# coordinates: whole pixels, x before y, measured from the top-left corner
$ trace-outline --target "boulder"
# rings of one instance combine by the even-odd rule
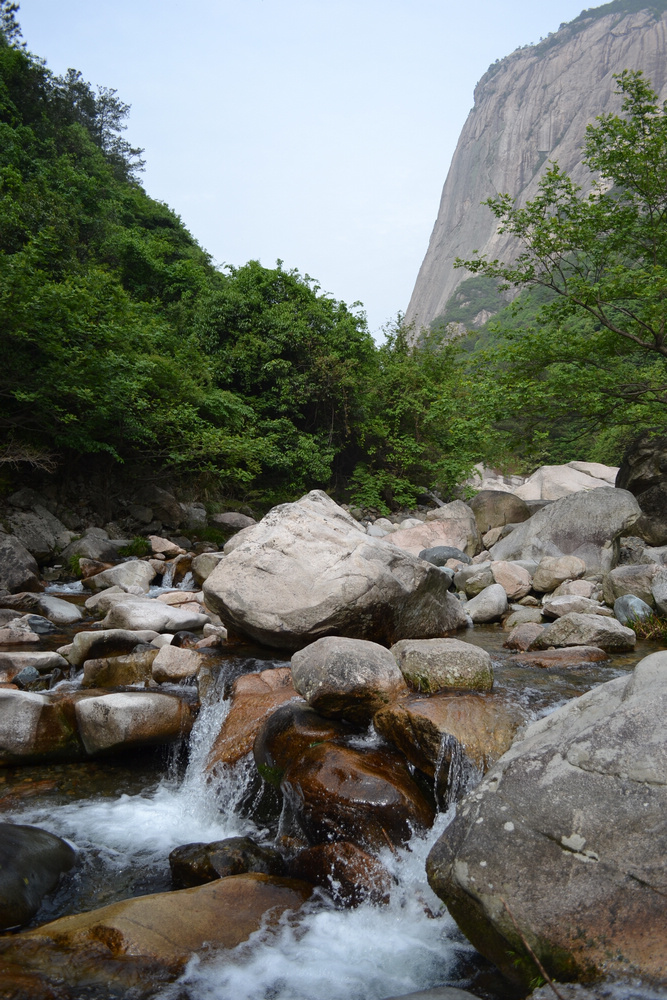
[[[105,628],[112,628],[132,630],[150,629],[160,633],[196,629],[201,629],[209,620],[207,615],[203,614],[198,603],[196,611],[187,610],[182,607],[168,605],[160,600],[140,600],[124,601],[113,604],[102,623]]]
[[[466,603],[465,610],[475,624],[488,623],[500,620],[507,611],[508,603],[506,591],[499,583],[487,587],[477,596]]]
[[[273,711],[261,724],[253,743],[253,755],[259,772],[263,779],[275,787],[279,787],[287,767],[313,745],[337,740],[341,743],[353,731],[350,726],[337,720],[325,719],[304,702],[299,700],[284,703]]]
[[[476,571],[466,575],[463,588],[467,597],[472,598],[476,597],[484,590],[496,582],[489,562],[478,567]]]
[[[82,620],[83,616],[81,609],[76,605],[68,601],[51,595],[43,594],[37,594],[36,610],[56,625],[62,626],[66,626],[74,624]]]
[[[567,580],[559,585],[555,590],[551,592],[553,597],[562,596],[579,596],[591,599],[598,586],[593,580],[576,579],[574,580]]]
[[[430,853],[427,863],[428,880],[470,941],[509,978],[527,983],[536,976],[535,965],[524,944],[526,940],[555,980],[588,980],[617,974],[664,982],[667,935],[664,856],[667,851],[667,745],[664,721],[667,710],[667,653],[660,652],[643,659],[633,672],[595,688],[530,726],[459,808],[456,816]]]
[[[69,665],[61,655],[54,651],[25,651],[0,651],[0,683],[6,683],[26,668],[33,667],[41,674],[48,673],[55,669],[67,670]]]
[[[447,545],[440,545],[425,549],[418,553],[419,558],[423,559],[438,567],[445,567],[447,563],[450,559],[456,559],[463,563],[468,564],[472,563],[471,557],[456,547]]]
[[[651,592],[657,613],[662,616],[667,616],[667,572],[662,572],[655,577]]]
[[[488,691],[493,687],[493,672],[490,655],[480,647],[452,638],[425,640],[403,640],[391,647],[391,653],[395,659],[406,682],[414,690],[428,694],[433,694],[444,689]]]
[[[546,556],[541,559],[533,576],[532,585],[534,590],[540,593],[549,593],[553,591],[565,581],[577,579],[585,574],[587,569],[585,561],[575,556],[566,556],[554,557]]]
[[[515,524],[523,522],[531,516],[531,512],[526,504],[521,498],[514,494],[496,490],[486,489],[477,493],[468,503],[474,514],[480,535],[484,535],[492,529],[510,524]]]
[[[410,763],[433,779],[440,801],[452,802],[472,785],[510,746],[517,730],[524,720],[520,708],[511,704],[504,695],[472,693],[441,693],[427,698],[414,696],[380,711],[374,719],[374,725],[381,735],[404,754]]]
[[[503,647],[515,651],[527,651],[544,629],[544,625],[533,622],[525,622],[514,627],[503,644]]]
[[[268,716],[287,701],[299,698],[292,682],[292,675],[289,666],[263,671],[257,674],[243,674],[235,681],[232,688],[230,709],[214,742],[206,763],[206,770],[213,773],[220,768],[233,766],[252,751],[256,736]]]
[[[75,759],[83,757],[84,753],[78,736],[73,706],[70,697],[63,698],[51,693],[43,694],[9,688],[0,688],[0,765],[43,759]]]
[[[19,540],[13,536],[0,531],[0,589],[15,593],[21,591],[31,591],[41,589],[38,577],[39,569],[36,560]]]
[[[147,537],[154,555],[162,555],[167,559],[173,558],[183,553],[183,549],[174,542],[169,539],[154,534]]]
[[[205,552],[192,559],[192,573],[197,584],[201,586],[218,564],[224,557],[224,552]]]
[[[125,750],[132,747],[169,743],[187,736],[193,724],[194,716],[191,707],[179,698],[168,694],[139,691],[84,696],[75,703],[76,719],[80,737],[88,754]]]
[[[55,888],[62,873],[68,871],[74,864],[76,853],[72,847],[60,838],[38,827],[8,823],[0,823],[0,930],[21,926],[28,923],[37,912],[44,896]]]
[[[412,527],[394,532],[386,539],[389,543],[415,555],[424,549],[439,546],[451,546],[459,549],[471,557],[481,549],[481,539],[473,512],[463,501],[458,500],[428,512],[425,523],[420,523]]]
[[[573,595],[562,595],[557,597],[551,597],[544,601],[542,610],[545,616],[551,618],[557,618],[569,613],[594,614],[611,617],[613,613],[609,608],[599,602],[586,598]]]
[[[325,743],[309,748],[286,769],[281,785],[286,812],[311,845],[333,841],[351,841],[366,850],[378,850],[392,844],[406,844],[414,833],[428,829],[433,821],[433,810],[413,779],[402,757],[389,751],[365,750]]]
[[[289,864],[289,875],[325,888],[337,903],[344,906],[354,906],[369,902],[377,905],[388,903],[393,882],[392,876],[380,861],[353,843],[341,841],[330,844],[319,844],[301,851]]]
[[[201,664],[202,655],[192,649],[178,647],[171,645],[161,647],[152,662],[152,678],[159,683],[169,682],[178,683],[194,677],[198,674]]]
[[[31,644],[40,642],[40,636],[35,632],[33,632],[24,620],[20,619],[0,629],[0,646]]]
[[[667,438],[651,436],[650,432],[644,432],[630,444],[624,456],[617,477],[616,486],[629,491],[636,496],[642,513],[635,526],[634,533],[652,546],[659,546],[667,544]]]
[[[542,624],[543,620],[542,609],[538,607],[515,608],[511,614],[503,621],[503,628],[506,630],[513,630],[516,626],[530,623]]]
[[[294,688],[317,713],[329,718],[341,718],[360,723],[369,723],[376,711],[408,691],[401,672],[391,652],[378,644],[364,640],[330,636],[325,637],[294,653],[291,659],[291,669]]]
[[[406,637],[431,638],[464,626],[465,616],[458,601],[448,593],[448,581],[438,569],[382,540],[373,539],[360,529],[356,521],[321,491],[313,491],[296,503],[275,507],[260,523],[235,535],[236,548],[225,547],[225,558],[203,584],[206,605],[219,615],[226,627],[266,644],[296,650],[326,635],[334,634],[389,643]]]
[[[13,534],[35,558],[38,562],[43,564],[66,547],[74,536],[57,517],[40,504],[36,504],[31,510],[23,511],[16,511],[8,515],[7,520]]]
[[[152,517],[173,529],[177,528],[183,523],[184,513],[181,505],[171,493],[158,486],[154,485],[144,487],[137,493],[135,500],[137,504],[146,506],[151,509]]]
[[[299,909],[312,892],[312,886],[304,882],[258,874],[245,874],[218,880],[193,888],[132,898],[92,911],[65,917],[26,932],[0,939],[0,957],[31,971],[38,971],[71,987],[96,987],[117,995],[135,995],[137,988],[174,979],[183,972],[190,958],[206,950],[232,950],[262,928],[277,924],[283,914]]]
[[[249,527],[257,523],[255,519],[251,517],[238,512],[230,512],[232,511],[218,514],[213,514],[210,519],[211,523],[225,528],[229,528],[235,530],[240,530],[244,528]]]
[[[178,888],[188,888],[226,877],[254,872],[269,875],[283,875],[285,866],[282,857],[275,849],[262,847],[249,837],[232,837],[224,840],[208,843],[196,843],[180,846],[169,852],[169,862],[173,883]]]
[[[627,594],[636,596],[646,603],[653,606],[654,602],[652,590],[658,576],[663,575],[667,580],[667,568],[654,563],[635,565],[618,565],[605,576],[603,583],[603,591],[605,599],[611,605],[617,598]]]
[[[135,632],[124,629],[106,629],[94,631],[83,631],[76,634],[68,647],[62,647],[59,651],[70,664],[75,667],[82,667],[86,660],[121,655],[131,652],[143,639]]]
[[[135,647],[131,652],[124,655],[85,660],[83,667],[83,677],[81,681],[82,688],[113,688],[141,684],[148,686],[152,679],[152,665],[159,652],[156,648],[141,644]]]
[[[578,668],[590,663],[610,662],[608,653],[599,647],[593,646],[569,646],[571,647],[551,648],[540,652],[530,651],[518,651],[512,659],[513,664],[520,667],[552,668],[559,669]]]
[[[527,479],[525,483],[514,491],[516,496],[526,500],[548,500],[553,501],[581,491],[590,491],[597,488],[606,488],[614,485],[617,469],[592,463],[573,462],[565,465],[543,466]],[[599,471],[593,472],[597,465]]]
[[[627,625],[633,621],[641,621],[645,620],[654,614],[654,609],[638,597],[628,594],[617,598],[614,602],[613,609],[614,616],[623,625]]]
[[[609,652],[624,652],[634,649],[636,638],[635,633],[612,617],[604,617],[596,615],[571,612],[563,616],[545,628],[532,645],[531,649],[547,649],[551,647],[576,646],[597,646]]]
[[[585,561],[587,572],[609,571],[613,562],[612,542],[622,533],[627,531],[640,515],[640,509],[634,497],[626,491],[605,486],[588,492],[580,492],[565,497],[541,509],[494,546],[491,552],[493,560],[541,559],[545,556],[559,557],[563,555],[573,555]]]
[[[532,576],[524,567],[514,562],[500,561],[491,562],[491,570],[493,581],[503,587],[507,595],[508,600],[515,601],[524,597],[532,590]]]
[[[146,593],[149,589],[151,583],[155,576],[155,570],[148,562],[137,559],[133,559],[119,564],[92,576],[88,577],[84,580],[85,586],[96,591],[105,589],[112,586],[120,586],[126,589],[130,587],[139,587],[142,592]]]

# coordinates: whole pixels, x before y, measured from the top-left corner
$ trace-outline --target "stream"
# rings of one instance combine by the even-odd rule
[[[79,862],[42,906],[31,927],[70,913],[93,909],[124,898],[173,889],[167,855],[174,847],[193,842],[209,842],[233,836],[250,836],[260,843],[271,843],[276,831],[275,821],[258,815],[255,765],[247,760],[225,774],[214,795],[204,779],[204,761],[230,705],[222,694],[237,674],[286,665],[263,648],[218,654],[213,677],[187,747],[177,746],[88,762],[43,764],[0,769],[0,812],[4,820],[40,826],[70,841],[79,849]],[[354,909],[340,909],[321,891],[299,912],[272,929],[256,932],[249,940],[222,957],[193,957],[180,980],[151,994],[165,1000],[378,1000],[446,984],[468,989],[484,1000],[514,1000],[517,995],[466,941],[426,882],[424,866],[427,854],[454,814],[445,801],[428,836],[414,837],[406,849],[385,850],[380,859],[396,879],[388,906],[363,904]],[[583,668],[528,668],[517,665],[502,644],[507,635],[499,626],[478,626],[458,636],[490,651],[495,671],[495,690],[521,706],[528,719],[537,719],[590,688],[633,668],[637,661],[658,647],[640,642],[635,653],[614,657],[611,665],[591,664]],[[111,994],[88,990],[85,997],[96,1000]],[[366,741],[379,740],[371,726]]]

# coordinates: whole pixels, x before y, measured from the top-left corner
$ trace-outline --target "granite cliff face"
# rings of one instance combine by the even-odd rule
[[[646,3],[646,9],[637,11],[634,0],[619,1],[587,11],[539,44],[519,50],[490,67],[475,89],[474,105],[463,128],[446,181],[434,230],[406,314],[406,323],[414,323],[413,337],[439,317],[451,314],[452,294],[467,276],[467,271],[452,268],[456,257],[469,258],[475,250],[503,259],[512,258],[510,241],[496,232],[496,220],[483,201],[493,195],[507,192],[523,203],[536,195],[539,180],[549,160],[557,161],[583,188],[590,187],[590,175],[581,160],[581,148],[586,126],[600,114],[621,110],[613,75],[625,69],[641,69],[663,100],[667,98],[667,2]],[[481,309],[472,325],[479,325],[490,315]]]

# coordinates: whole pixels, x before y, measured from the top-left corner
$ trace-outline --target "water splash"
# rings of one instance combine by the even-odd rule
[[[467,754],[462,743],[448,732],[442,734],[434,771],[434,796],[438,812],[445,812],[477,784],[482,779],[482,773]],[[443,772],[447,766],[446,777],[443,781]]]

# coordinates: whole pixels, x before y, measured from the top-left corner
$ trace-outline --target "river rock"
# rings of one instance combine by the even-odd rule
[[[667,542],[667,438],[651,436],[650,432],[644,432],[631,442],[623,458],[617,477],[617,486],[628,490],[636,496],[642,513],[635,526],[634,533],[653,546],[661,546]]]
[[[622,625],[627,625],[632,621],[643,621],[650,617],[654,612],[653,608],[639,598],[632,595],[624,595],[614,600],[613,611],[614,615]]]
[[[169,539],[153,534],[148,536],[148,540],[151,546],[152,551],[154,555],[161,554],[167,559],[171,559],[183,553],[184,550],[174,542]]]
[[[562,595],[558,597],[551,597],[543,602],[542,612],[546,617],[557,618],[569,613],[574,612],[581,614],[596,614],[608,617],[612,617],[612,611],[601,603],[590,599],[571,595]]]
[[[495,490],[480,490],[468,503],[474,514],[480,535],[484,535],[492,529],[510,524],[515,524],[523,522],[531,516],[531,512],[525,502],[519,497],[514,494]]]
[[[0,646],[31,644],[40,642],[40,637],[37,633],[32,631],[25,621],[20,619],[10,625],[0,629]]]
[[[272,712],[261,725],[254,740],[253,749],[254,758],[260,775],[270,784],[278,788],[289,764],[304,753],[312,745],[336,740],[342,741],[352,732],[351,727],[337,720],[322,717],[303,701],[297,700],[283,704]]]
[[[523,717],[519,709],[509,703],[503,695],[470,693],[445,694],[441,693],[427,698],[416,696],[382,710],[375,716],[374,725],[384,738],[399,749],[412,764],[435,781],[438,792],[450,802],[456,799],[509,748]]]
[[[481,548],[481,539],[473,512],[463,501],[458,500],[428,512],[425,523],[419,523],[413,527],[393,532],[386,541],[394,545],[417,556],[421,550],[437,546],[452,546],[461,550],[472,558]]]
[[[651,592],[654,604],[659,615],[663,616],[667,616],[667,572],[662,572],[655,577]]]
[[[532,575],[523,567],[516,563],[504,561],[496,561],[491,563],[491,570],[494,582],[501,585],[504,589],[509,600],[519,600],[527,595],[532,590]]]
[[[54,889],[62,873],[69,870],[74,863],[76,852],[72,847],[60,838],[38,827],[8,823],[0,823],[0,929],[17,927],[28,923],[37,912],[44,896]]]
[[[295,503],[275,507],[260,523],[239,533],[232,541],[240,540],[234,549],[225,548],[225,558],[203,584],[206,605],[219,615],[226,627],[266,644],[296,650],[328,634],[388,642],[408,637],[428,638],[442,635],[465,625],[465,616],[458,601],[448,593],[448,582],[437,568],[402,551],[384,541],[370,538],[355,521],[322,491],[314,491]]]
[[[376,850],[386,847],[388,842],[394,844],[406,844],[415,831],[423,831],[431,826],[434,817],[432,808],[412,778],[406,764],[400,756],[389,751],[364,750],[325,743],[308,749],[286,769],[281,785],[285,807],[311,845],[333,841],[351,841],[365,849]]]
[[[477,596],[466,603],[465,610],[475,624],[488,623],[500,620],[507,611],[508,603],[506,591],[499,583],[488,586]]]
[[[599,585],[591,580],[577,579],[575,580],[567,580],[559,585],[556,589],[551,592],[551,597],[566,596],[579,596],[591,599]]]
[[[312,892],[312,886],[304,882],[258,874],[246,874],[218,880],[193,888],[132,898],[89,912],[64,917],[30,931],[0,939],[0,955],[28,970],[41,972],[72,987],[96,987],[115,992],[132,990],[174,979],[182,973],[191,956],[207,950],[233,949],[262,927],[275,924],[285,912],[298,910]]]
[[[472,558],[456,547],[447,545],[440,545],[425,549],[419,552],[418,557],[425,560],[433,565],[444,568],[450,559],[454,559],[466,564],[472,564]]]
[[[541,559],[533,576],[533,589],[538,592],[545,593],[551,592],[567,580],[577,579],[586,573],[586,563],[581,559],[575,556],[568,556],[552,557],[546,556]]]
[[[491,551],[493,560],[541,559],[545,556],[556,557],[571,555],[582,559],[586,565],[586,572],[609,571],[613,562],[612,542],[633,524],[641,512],[636,499],[626,491],[604,486],[588,492],[574,493],[544,507],[495,545]]]
[[[534,500],[538,499],[554,501],[575,493],[601,488],[607,488],[614,485],[617,469],[592,463],[570,463],[563,465],[543,466],[530,476],[523,485],[515,490],[515,495],[526,500]],[[600,471],[593,471],[596,465]]]
[[[667,580],[667,568],[653,563],[640,565],[621,565],[616,567],[605,576],[603,583],[603,591],[605,599],[609,604],[613,604],[616,599],[624,595],[633,595],[649,605],[654,605],[654,599],[652,591],[657,578],[662,574]]]
[[[19,690],[12,688],[0,688],[0,766],[43,759],[76,759],[85,756],[78,736],[72,699],[51,693],[45,694]]]
[[[292,680],[296,691],[321,715],[331,718],[343,718],[360,723],[369,723],[377,710],[407,692],[405,681],[391,652],[379,644],[363,640],[329,636],[318,640],[293,654],[291,661]]]
[[[143,644],[139,644],[129,653],[124,655],[85,660],[83,667],[83,677],[81,683],[82,688],[113,688],[141,684],[148,686],[152,679],[152,666],[159,650]]]
[[[514,656],[512,661],[514,665],[525,667],[550,668],[576,668],[592,663],[609,661],[609,654],[599,647],[591,646],[571,646],[554,649],[548,649],[538,652],[521,650]]]
[[[664,982],[667,929],[664,858],[667,851],[667,745],[664,721],[667,710],[667,653],[660,652],[643,659],[632,673],[595,688],[530,726],[460,807],[455,819],[432,850],[427,863],[429,882],[471,942],[512,980],[532,980],[535,965],[524,949],[523,934],[553,979],[590,979],[617,974]]]
[[[0,531],[0,588],[11,593],[40,590],[40,583],[38,578],[39,570],[36,560],[19,540],[13,536]]]
[[[60,552],[60,561],[67,562],[76,558],[105,563],[115,563],[118,557],[117,550],[110,540],[106,531],[99,528],[92,528],[85,531],[84,536],[71,542]]]
[[[147,562],[137,559],[124,562],[84,580],[84,585],[96,591],[115,585],[127,588],[133,586],[139,587],[142,592],[147,592],[155,575],[153,567]]]
[[[292,674],[289,666],[263,671],[257,674],[245,674],[236,679],[232,688],[230,709],[214,742],[206,762],[206,771],[215,772],[220,768],[233,766],[252,751],[254,741],[265,719],[282,704],[298,697],[292,682]]]
[[[180,698],[162,693],[133,691],[88,696],[77,700],[75,707],[78,730],[86,752],[91,755],[105,751],[117,751],[139,746],[169,743],[187,736],[195,719],[191,707]]]
[[[433,694],[444,689],[488,691],[493,687],[493,672],[490,655],[479,647],[457,639],[446,638],[426,640],[403,640],[391,647],[391,653],[395,659],[406,682],[414,690],[428,694]]]
[[[157,600],[125,601],[113,604],[102,623],[103,627],[133,630],[151,629],[159,633],[166,632],[175,632],[183,630],[200,629],[210,620],[202,613],[200,605],[196,604],[197,611],[186,610],[181,606],[171,606]]]
[[[31,510],[15,511],[8,515],[6,520],[10,527],[12,533],[35,558],[39,563],[43,564],[67,546],[72,539],[73,535],[60,520],[42,505],[36,503]]]
[[[543,619],[542,611],[541,607],[516,608],[503,622],[503,628],[510,631],[519,625],[530,623],[542,623]]]
[[[192,563],[192,573],[197,584],[201,586],[224,557],[224,552],[205,552],[193,558]]]
[[[56,668],[66,670],[69,666],[65,658],[55,651],[39,650],[25,651],[0,652],[0,670],[16,667],[20,670],[30,666],[35,668],[41,673],[47,673]]]
[[[565,615],[546,627],[533,644],[532,649],[547,649],[551,647],[574,646],[597,646],[609,652],[624,652],[634,649],[636,638],[635,633],[612,617],[602,617],[598,615],[571,613]]]
[[[523,651],[528,650],[533,643],[542,632],[545,626],[536,622],[525,622],[514,627],[503,644],[504,648],[516,651]]]
[[[210,882],[216,879],[253,872],[269,875],[283,875],[285,866],[281,855],[275,849],[262,847],[248,837],[233,837],[210,843],[196,843],[180,846],[169,852],[169,862],[173,883],[178,888],[188,888]],[[292,875],[298,878],[302,876]]]
[[[160,648],[152,663],[152,678],[159,683],[169,682],[178,683],[197,676],[201,665],[201,654],[192,649],[179,647],[171,645],[166,645]]]
[[[346,906],[354,906],[369,902],[377,905],[388,903],[393,882],[392,876],[380,861],[353,843],[340,841],[332,844],[319,844],[301,851],[289,864],[289,875],[323,887],[330,893],[336,903]]]
[[[489,563],[479,567],[476,571],[466,575],[463,588],[468,598],[473,598],[477,596],[484,590],[496,582]]]
[[[72,666],[81,667],[86,660],[90,659],[121,655],[131,652],[142,639],[136,632],[125,629],[106,629],[94,631],[83,631],[76,634],[68,647],[62,647],[59,651]]]
[[[252,526],[257,523],[255,519],[247,515],[237,512],[230,511],[218,514],[213,514],[210,519],[213,524],[232,529],[237,531],[247,527]]]

